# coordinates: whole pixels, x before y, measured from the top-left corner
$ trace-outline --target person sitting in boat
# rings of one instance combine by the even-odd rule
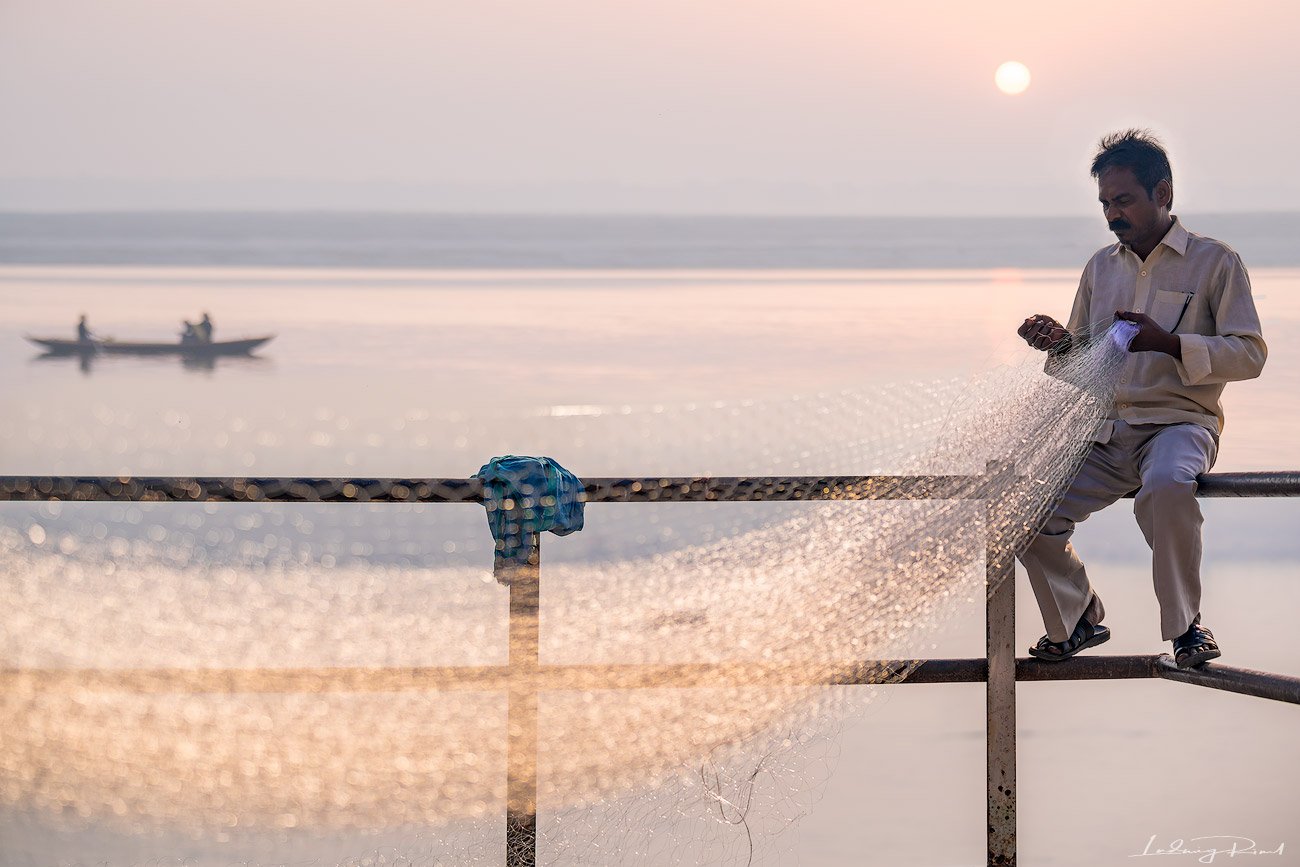
[[[84,313],[80,315],[77,327],[77,338],[80,343],[92,343],[96,338],[87,325],[87,317]]]
[[[195,328],[199,340],[206,343],[211,343],[213,334],[213,324],[208,313],[206,311],[202,313],[202,318]]]
[[[186,345],[199,342],[200,338],[198,329],[195,324],[187,320],[183,320],[183,329],[180,336],[180,341],[182,345]]]

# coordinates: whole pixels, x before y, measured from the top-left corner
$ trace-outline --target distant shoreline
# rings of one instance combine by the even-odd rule
[[[1114,242],[1099,216],[966,217],[523,215],[316,212],[164,211],[10,212],[0,212],[0,265],[116,265],[480,269],[832,269],[1079,268],[1096,249]],[[1300,212],[1180,215],[1190,230],[1223,240],[1240,252],[1248,267],[1300,266]]]

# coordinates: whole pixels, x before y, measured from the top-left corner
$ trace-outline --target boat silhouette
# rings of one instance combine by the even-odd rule
[[[36,337],[25,334],[25,339],[43,349],[51,355],[87,355],[110,354],[135,355],[178,355],[184,357],[203,358],[221,356],[246,355],[273,339],[275,335],[270,335],[212,342],[176,341],[170,342],[120,341],[109,338],[86,341],[71,339]]]

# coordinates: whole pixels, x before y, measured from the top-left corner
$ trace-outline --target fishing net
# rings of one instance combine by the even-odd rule
[[[418,415],[389,420],[388,429],[406,436],[438,436],[482,449],[465,474],[489,455],[521,450],[560,455],[580,475],[619,475],[646,466],[667,475],[872,476],[866,483],[835,485],[816,503],[682,503],[590,505],[585,533],[542,545],[538,612],[529,623],[509,616],[510,588],[495,582],[482,510],[463,506],[77,503],[7,504],[0,532],[4,594],[0,651],[6,669],[0,705],[0,801],[57,828],[105,828],[118,839],[222,840],[253,832],[313,836],[336,863],[501,864],[505,813],[534,823],[537,861],[554,864],[743,864],[761,861],[814,802],[833,762],[837,730],[890,683],[904,678],[959,608],[984,597],[987,557],[1006,558],[1024,547],[1073,475],[1110,405],[1132,332],[1122,324],[1043,366],[1041,353],[971,379],[881,387],[779,400],[647,406],[551,406],[526,414]],[[354,831],[395,833],[401,845],[346,859],[335,841]],[[268,431],[232,415],[214,436],[234,453]],[[536,722],[521,754],[510,704]],[[509,662],[536,654],[525,688],[510,678]],[[316,420],[324,437],[358,423],[326,413]],[[108,414],[108,443],[134,421]],[[29,436],[51,420],[19,418]],[[870,666],[872,660],[913,660],[904,666]],[[655,455],[673,441],[671,465]]]

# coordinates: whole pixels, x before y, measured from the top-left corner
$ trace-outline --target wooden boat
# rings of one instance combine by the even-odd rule
[[[47,338],[26,336],[27,340],[43,348],[47,353],[55,355],[121,354],[128,355],[177,355],[189,357],[204,357],[246,355],[271,340],[275,335],[262,336],[206,343],[194,342],[160,342],[103,340],[81,341],[73,339]]]

